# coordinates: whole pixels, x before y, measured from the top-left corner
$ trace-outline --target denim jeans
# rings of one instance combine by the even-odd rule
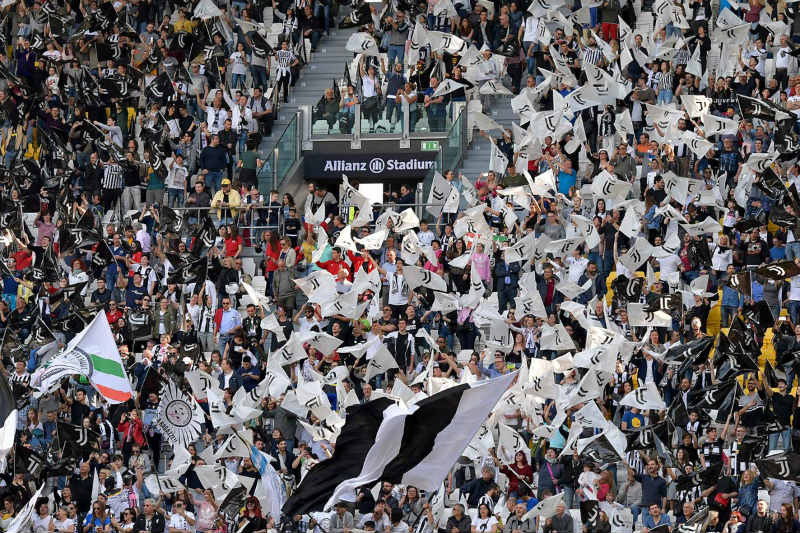
[[[786,245],[786,259],[791,260],[795,258],[800,257],[800,241],[795,241]]]
[[[196,99],[191,99],[191,98],[187,100],[187,110],[191,116],[195,118],[198,121],[203,121],[204,117],[203,112],[198,105]]]
[[[778,449],[778,440],[780,436],[783,450],[791,450],[791,438],[792,428],[787,428],[779,432],[769,434],[769,446],[768,450],[770,451]]]
[[[238,149],[239,157],[245,151],[248,134],[248,130],[244,130],[240,132],[238,140]]]
[[[738,307],[734,306],[722,306],[721,313],[721,327],[725,328],[729,326],[733,318],[737,315],[738,311]]]
[[[177,207],[183,207],[184,197],[184,191],[180,189],[167,188],[168,198],[168,204],[170,208]]]
[[[238,88],[243,89],[245,88],[246,74],[232,74],[231,87],[234,89]]]
[[[787,304],[787,308],[791,319],[794,324],[798,324],[798,319],[800,319],[800,301],[789,300]]]
[[[322,36],[322,32],[318,31],[312,31],[311,34],[311,47],[312,51],[316,51]]]
[[[4,164],[5,168],[10,169],[13,161],[15,160],[17,153],[17,151],[7,149],[5,155],[4,160]]]
[[[401,105],[400,101],[395,98],[386,98],[386,119],[392,123],[396,120],[401,118]]]
[[[657,101],[658,105],[668,104],[672,102],[673,97],[673,93],[671,89],[662,89],[658,91],[658,99]]]
[[[250,69],[253,82],[253,87],[257,87],[266,88],[268,84],[268,74],[265,66],[251,66]]]
[[[233,342],[233,335],[227,335],[219,334],[219,340],[217,345],[217,349],[219,350],[221,354],[224,354],[226,345]]]
[[[633,515],[634,531],[636,528],[637,519],[642,512],[643,511],[643,507],[637,504],[633,504],[631,507],[632,513]]]
[[[388,45],[388,62],[389,64],[388,69],[390,72],[396,59],[398,63],[403,64],[404,60],[405,47],[402,45]]]
[[[574,497],[575,495],[573,486],[564,486],[563,489],[563,498],[564,504],[567,509],[570,509],[574,507]]]
[[[527,42],[523,42],[523,49],[526,56],[526,70],[528,75],[536,75],[536,61],[534,55],[527,55],[532,44],[534,52],[538,50],[538,43],[532,43],[529,41],[525,41]]]
[[[221,185],[223,170],[209,170],[205,177],[205,183],[207,188],[212,191],[212,194],[221,189]]]
[[[321,3],[317,2],[316,6],[315,4],[314,16],[320,16],[320,12],[324,12],[324,24],[325,32],[328,33],[330,28],[330,19],[331,9],[330,4],[323,6]]]

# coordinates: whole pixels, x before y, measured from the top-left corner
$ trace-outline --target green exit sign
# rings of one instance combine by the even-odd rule
[[[430,140],[428,141],[421,141],[421,151],[440,151],[440,142],[435,140]]]

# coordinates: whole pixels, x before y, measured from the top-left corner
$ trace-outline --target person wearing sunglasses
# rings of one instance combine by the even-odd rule
[[[111,527],[111,521],[104,505],[98,501],[92,503],[91,511],[83,522],[82,533],[110,533]]]

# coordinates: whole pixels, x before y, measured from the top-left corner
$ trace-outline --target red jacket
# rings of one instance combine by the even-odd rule
[[[347,254],[352,264],[352,271],[349,276],[352,282],[353,275],[360,270],[366,262],[366,269],[367,273],[371,272],[375,268],[372,263],[365,259],[362,255],[353,253],[351,250],[347,250]]]
[[[131,419],[129,418],[119,424],[117,430],[121,433],[123,445],[127,441],[129,429],[132,433],[132,438],[136,444],[143,447],[145,443],[145,439],[143,431],[143,422],[138,418],[133,422],[133,426],[131,430]]]
[[[277,263],[280,257],[280,248],[275,249],[277,250],[272,250],[271,245],[267,244],[265,253],[266,265],[266,271],[271,272],[277,270],[278,266]]]
[[[338,261],[331,260],[326,261],[322,262],[319,261],[315,264],[319,267],[329,272],[335,276],[338,274],[339,270],[344,269],[348,274],[348,279],[352,275],[350,266],[346,262],[342,260]]]

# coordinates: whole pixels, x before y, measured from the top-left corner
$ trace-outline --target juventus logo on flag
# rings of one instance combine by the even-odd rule
[[[80,446],[84,446],[89,443],[88,434],[88,430],[85,428],[81,428],[76,431],[77,435],[76,444]]]
[[[785,480],[796,480],[800,474],[800,454],[793,452],[783,452],[783,453],[760,460],[756,460],[756,464],[760,473],[764,476],[767,476]]]

